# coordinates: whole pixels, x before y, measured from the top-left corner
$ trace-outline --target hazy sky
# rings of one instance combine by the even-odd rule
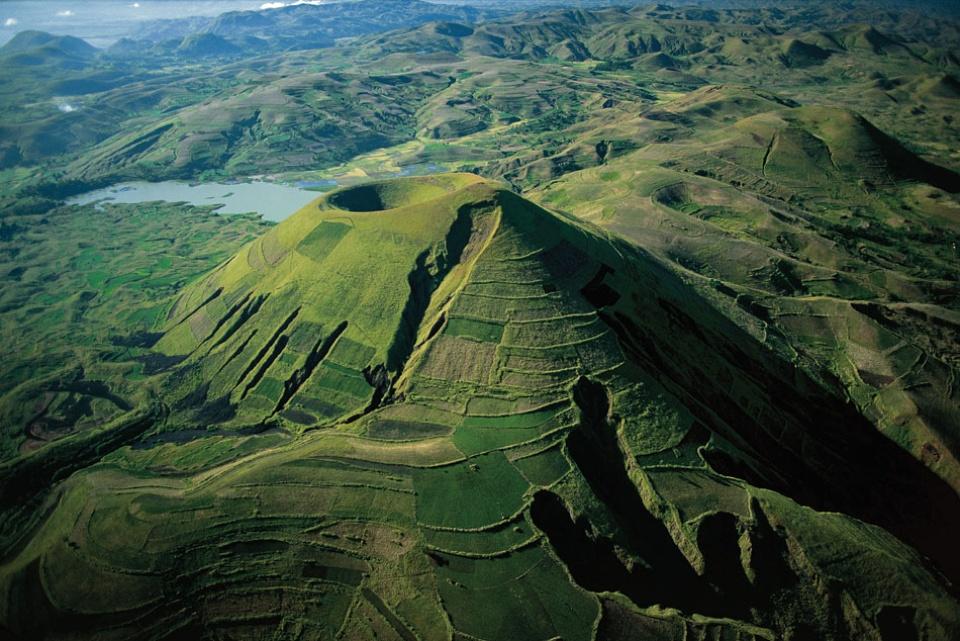
[[[53,33],[78,36],[99,47],[108,46],[121,37],[132,32],[137,22],[149,20],[195,16],[214,16],[228,11],[276,8],[293,4],[319,4],[340,0],[0,0],[0,45],[20,30],[36,29]],[[452,0],[454,4],[464,4],[463,0]],[[477,4],[482,4],[484,0],[472,0]]]
[[[257,9],[266,4],[277,5],[266,0],[0,0],[0,43],[8,41],[18,30],[37,29],[53,33],[74,35],[85,39],[95,46],[106,46],[132,31],[139,21],[167,18],[177,18],[197,15],[212,16],[228,11]]]

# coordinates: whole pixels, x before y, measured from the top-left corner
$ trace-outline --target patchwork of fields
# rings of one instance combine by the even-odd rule
[[[911,491],[927,486],[933,513],[957,501],[917,466],[901,468],[882,505],[863,503],[862,487],[904,462],[895,454],[879,465],[864,454],[884,447],[881,435],[810,381],[771,346],[736,328],[705,298],[646,253],[595,228],[555,214],[479,178],[460,174],[372,184],[334,192],[267,232],[180,294],[163,314],[153,352],[170,360],[160,393],[169,414],[142,444],[120,447],[71,477],[52,494],[15,486],[38,507],[24,517],[3,569],[5,620],[26,636],[54,636],[69,631],[155,638],[299,636],[317,638],[589,639],[634,625],[669,635],[771,639],[800,625],[829,630],[831,601],[838,593],[858,603],[848,618],[890,607],[874,593],[820,591],[799,576],[897,576],[898,601],[947,638],[957,624],[955,603],[903,539],[952,570],[949,547],[923,530],[940,517],[911,505]],[[858,475],[846,492],[826,498],[814,489],[842,472],[803,459],[818,451],[842,457]],[[850,434],[810,431],[810,410],[823,425],[847,423]],[[743,465],[751,468],[751,483],[729,475]],[[344,291],[378,296],[368,301],[345,298]],[[688,334],[682,343],[662,339],[677,330]],[[749,549],[743,568],[727,559]],[[884,525],[902,538],[839,512]],[[17,478],[31,473],[22,464],[8,469]],[[748,443],[772,439],[762,453]],[[794,502],[820,502],[821,513]]]

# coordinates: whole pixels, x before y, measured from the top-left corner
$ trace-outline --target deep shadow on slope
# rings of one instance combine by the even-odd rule
[[[571,570],[585,586],[595,591],[619,590],[640,605],[667,604],[688,611],[716,615],[727,611],[723,604],[711,596],[662,523],[648,511],[627,472],[625,457],[618,444],[615,428],[608,423],[610,404],[607,390],[600,384],[582,377],[573,389],[573,398],[581,413],[580,425],[568,436],[567,445],[570,456],[594,492],[612,514],[634,550],[641,556],[646,567],[638,565],[629,570],[624,567],[614,552],[612,542],[587,537],[585,523],[575,527],[572,521],[561,527],[550,527],[550,523],[562,522],[566,511],[555,495],[542,491],[536,495],[531,511],[535,523],[546,532],[565,560],[572,561]]]
[[[546,489],[537,492],[531,505],[531,518],[544,533],[579,585],[594,592],[620,592],[640,607],[661,606],[718,617],[748,620],[769,607],[775,595],[798,582],[787,560],[789,555],[783,540],[775,535],[758,502],[750,508],[756,520],[745,533],[750,540],[752,581],[745,573],[739,540],[741,532],[735,515],[721,512],[705,516],[698,530],[697,545],[704,559],[703,574],[698,574],[675,542],[665,525],[649,511],[627,470],[627,456],[618,442],[616,425],[612,424],[610,393],[602,384],[582,376],[573,389],[573,399],[580,411],[580,422],[566,440],[568,454],[594,493],[606,507],[640,563],[627,564],[616,551],[614,542],[597,533],[583,514],[575,520],[559,497]]]
[[[960,497],[944,480],[879,431],[842,394],[840,383],[815,379],[736,324],[666,266],[634,244],[591,233],[585,227],[540,209],[528,217],[517,217],[512,224],[531,238],[540,239],[551,226],[586,255],[606,266],[591,282],[584,299],[593,301],[601,319],[614,332],[627,359],[658,380],[705,426],[734,446],[728,451],[705,447],[705,458],[716,471],[771,489],[817,510],[841,512],[884,528],[928,557],[954,586],[960,581],[960,557],[956,554],[955,541],[960,540]],[[610,490],[612,480],[598,483]],[[587,409],[588,416],[601,410]]]
[[[858,116],[861,125],[871,140],[883,154],[889,163],[894,174],[905,179],[926,183],[951,193],[960,193],[960,175],[950,169],[928,162],[910,151],[894,138],[884,132],[862,117]]]
[[[482,209],[488,205],[464,205],[459,208],[456,218],[447,232],[442,251],[438,252],[433,249],[426,250],[417,257],[415,266],[408,275],[410,293],[401,316],[401,320],[388,352],[386,367],[388,371],[399,375],[413,351],[420,326],[423,321],[433,293],[443,280],[460,261],[470,239],[474,223],[474,210],[478,208]]]
[[[737,445],[742,455],[737,457],[718,450],[707,450],[708,463],[716,470],[777,491],[816,509],[843,512],[883,527],[927,555],[955,585],[960,579],[960,559],[955,550],[955,541],[960,539],[960,498],[948,484],[879,431],[849,403],[782,358],[717,311],[691,288],[642,250],[622,243],[619,250],[630,260],[603,282],[621,296],[616,304],[599,308],[600,316],[615,333],[627,357],[653,375],[694,413],[701,422]]]

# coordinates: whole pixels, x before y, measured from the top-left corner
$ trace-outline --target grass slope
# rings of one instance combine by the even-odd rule
[[[145,637],[290,634],[302,638],[393,638],[566,639],[629,638],[626,630],[644,625],[664,638],[783,638],[802,630],[831,635],[838,616],[873,636],[918,625],[932,638],[950,639],[960,625],[960,611],[934,568],[956,577],[950,547],[956,496],[949,488],[873,430],[864,418],[789,362],[787,346],[765,345],[727,320],[713,298],[683,282],[656,258],[583,222],[547,211],[497,185],[468,175],[444,175],[343,189],[319,200],[265,234],[185,290],[170,309],[156,350],[187,358],[154,381],[170,414],[155,420],[154,440],[119,448],[65,482],[28,538],[7,537],[0,619],[19,636],[57,638],[68,619],[71,634]],[[918,507],[914,492],[923,491],[930,502]],[[218,432],[202,429],[224,418]],[[98,591],[78,589],[96,580]]]

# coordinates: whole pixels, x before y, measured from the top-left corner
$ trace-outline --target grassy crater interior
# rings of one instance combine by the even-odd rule
[[[327,200],[328,204],[339,209],[355,212],[375,212],[402,208],[427,202],[448,194],[464,186],[468,182],[463,176],[451,175],[449,176],[436,176],[399,180],[379,181],[342,189],[330,194]]]
[[[330,195],[329,203],[335,207],[349,211],[364,212],[371,212],[410,206],[436,198],[446,193],[442,187],[418,183],[410,184],[400,181],[381,182],[347,188]]]

